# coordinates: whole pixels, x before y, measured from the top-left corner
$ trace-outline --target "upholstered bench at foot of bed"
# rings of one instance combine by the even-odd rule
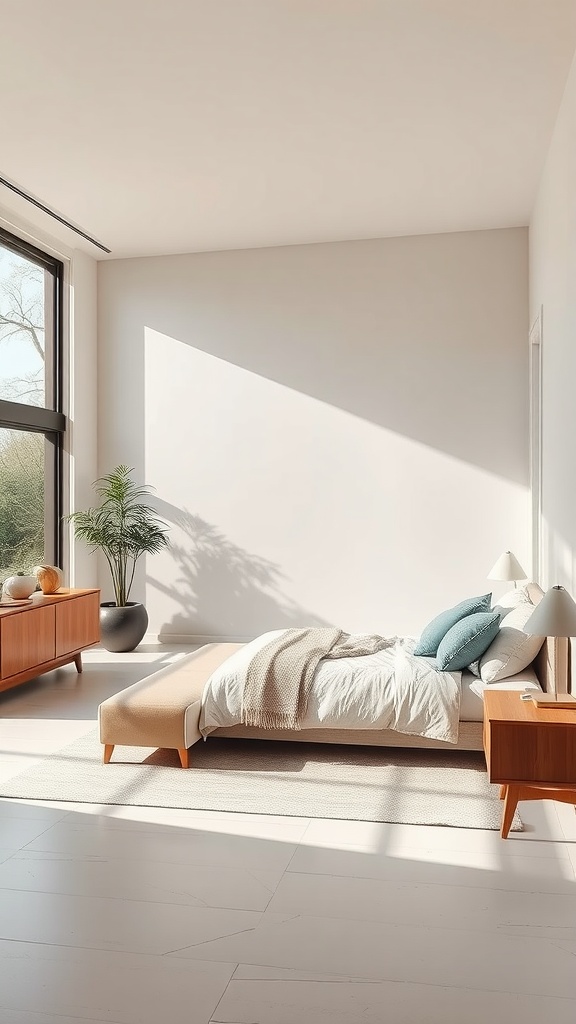
[[[189,767],[189,748],[200,739],[199,722],[202,695],[205,683],[214,670],[239,648],[242,644],[214,643],[203,647],[179,661],[164,668],[114,695],[102,703],[98,710],[100,741],[104,746],[103,763],[109,763],[114,747],[119,745],[177,749],[182,767]]]

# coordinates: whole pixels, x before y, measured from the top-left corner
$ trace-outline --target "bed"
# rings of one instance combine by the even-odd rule
[[[213,736],[322,743],[482,750],[483,712],[482,692],[485,687],[513,690],[536,689],[552,692],[556,689],[557,680],[563,678],[563,674],[558,672],[558,660],[562,655],[561,641],[549,637],[544,643],[537,657],[528,667],[509,677],[486,684],[469,672],[458,673],[458,684],[460,691],[459,723],[455,742],[388,728],[358,728],[303,727],[298,729],[270,729],[238,723],[222,706],[222,699],[211,690],[209,680],[203,695],[200,729],[204,737]],[[531,584],[530,599],[534,606],[542,598],[542,590]]]
[[[190,767],[190,750],[200,739],[212,736],[323,743],[472,750],[482,750],[483,688],[517,689],[538,688],[550,692],[566,692],[570,687],[568,639],[536,639],[537,651],[526,657],[525,634],[514,624],[513,641],[523,647],[522,663],[516,662],[514,673],[505,679],[513,660],[506,659],[504,678],[484,680],[469,672],[434,672],[435,664],[411,652],[416,672],[401,672],[399,693],[397,676],[383,681],[384,710],[387,714],[391,701],[411,715],[410,696],[415,696],[416,714],[421,713],[432,728],[426,730],[389,728],[394,716],[377,721],[371,709],[381,707],[344,678],[343,697],[347,715],[336,720],[347,723],[347,728],[336,728],[322,712],[322,686],[309,702],[307,693],[296,727],[280,728],[275,713],[266,720],[275,724],[274,728],[263,727],[246,713],[245,688],[240,680],[232,694],[232,717],[228,716],[227,702],[220,703],[213,681],[233,671],[234,660],[245,658],[250,644],[211,643],[106,699],[99,707],[99,722],[104,764],[109,762],[116,745],[176,748],[183,768]],[[447,740],[437,729],[434,680],[437,676],[443,700],[450,705],[452,735]],[[385,658],[398,654],[401,662],[407,638],[388,639],[378,636],[376,653]],[[282,701],[284,690],[300,693],[302,674],[296,670],[283,675],[279,692]],[[347,639],[335,658],[366,663],[374,652],[364,657],[348,657],[358,638],[342,634]],[[538,589],[522,602],[529,618],[543,593]],[[321,657],[308,676],[315,685],[317,671],[326,670]],[[506,632],[497,613],[500,641]],[[323,693],[332,701],[335,696],[329,685]],[[305,727],[314,723],[314,714],[322,727]],[[419,691],[420,680],[428,690]],[[342,680],[337,678],[336,697]],[[251,644],[263,644],[260,636]],[[451,706],[450,694],[458,696]],[[313,718],[304,719],[310,710]]]

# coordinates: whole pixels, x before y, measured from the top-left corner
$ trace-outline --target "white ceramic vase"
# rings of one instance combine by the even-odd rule
[[[34,592],[38,584],[37,576],[18,574],[6,579],[3,586],[3,592],[10,598],[17,600],[28,599]]]

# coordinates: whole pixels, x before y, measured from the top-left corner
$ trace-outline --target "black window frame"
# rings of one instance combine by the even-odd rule
[[[46,366],[46,375],[50,372],[53,400],[51,409],[0,399],[0,428],[4,428],[44,434],[47,443],[53,444],[53,475],[45,480],[45,494],[50,496],[51,523],[45,511],[45,518],[52,528],[45,535],[47,540],[51,533],[54,563],[62,567],[64,548],[63,519],[63,464],[64,438],[67,427],[67,420],[63,410],[63,372],[64,332],[63,321],[64,263],[30,243],[0,227],[0,245],[50,272],[54,279],[51,336],[52,359],[50,367]]]

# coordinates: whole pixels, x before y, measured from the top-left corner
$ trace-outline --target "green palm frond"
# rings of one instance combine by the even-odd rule
[[[168,545],[166,533],[167,525],[161,520],[147,500],[150,490],[146,485],[136,485],[131,478],[133,469],[125,465],[119,465],[110,473],[98,479],[93,486],[101,501],[97,507],[74,513],[68,518],[73,522],[76,537],[85,542],[91,551],[101,550],[106,557],[111,573],[117,606],[127,605],[138,559],[144,554],[155,554]]]

